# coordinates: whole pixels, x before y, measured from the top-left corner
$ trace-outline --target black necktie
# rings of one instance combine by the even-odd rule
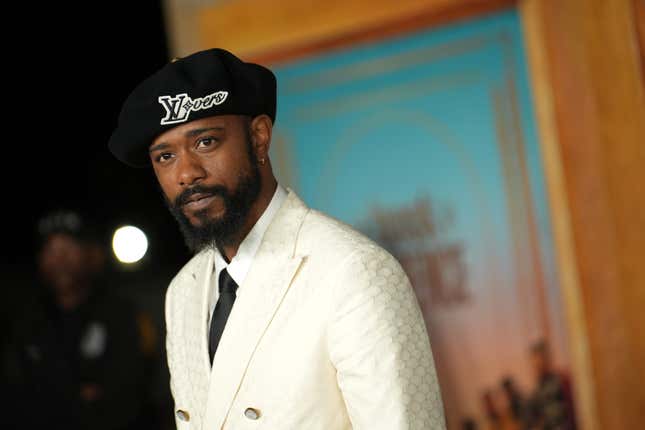
[[[236,290],[238,286],[229,274],[225,268],[220,272],[219,279],[219,297],[215,307],[211,321],[209,336],[209,352],[211,365],[222,334],[236,297]]]

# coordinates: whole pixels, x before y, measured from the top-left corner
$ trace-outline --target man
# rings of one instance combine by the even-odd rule
[[[276,109],[276,78],[268,68],[242,61],[225,50],[211,49],[174,61],[143,81],[126,99],[108,146],[116,157],[133,167],[151,165],[168,205],[195,256],[180,270],[169,286],[166,298],[167,350],[178,429],[370,429],[444,429],[442,404],[426,329],[415,295],[400,265],[387,252],[346,225],[307,207],[293,192],[278,185],[272,171],[269,152]]]
[[[4,331],[9,331],[9,346],[2,359],[2,371],[11,389],[12,412],[8,418],[16,428],[33,429],[55,427],[70,429],[119,430],[147,428],[149,417],[144,417],[146,386],[149,382],[146,370],[148,361],[142,348],[138,320],[139,314],[132,303],[113,294],[104,282],[103,275],[105,256],[95,231],[78,213],[71,211],[55,211],[41,218],[38,227],[38,273],[41,279],[38,288],[20,308]]]
[[[540,340],[530,346],[530,358],[536,383],[534,390],[529,400],[529,428],[544,430],[576,430],[574,405],[570,380],[566,374],[559,372],[554,368],[548,343],[544,340]]]

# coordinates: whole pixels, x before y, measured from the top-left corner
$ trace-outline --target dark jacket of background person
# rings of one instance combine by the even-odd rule
[[[94,291],[85,303],[71,311],[64,311],[57,307],[49,294],[42,294],[26,306],[12,323],[5,366],[14,403],[13,414],[17,428],[45,428],[62,427],[72,429],[117,429],[140,428],[138,421],[145,410],[146,374],[150,369],[143,354],[135,310],[127,301],[111,295],[103,288]]]

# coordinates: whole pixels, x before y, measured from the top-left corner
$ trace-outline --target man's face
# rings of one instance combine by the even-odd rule
[[[159,135],[149,147],[152,165],[170,211],[177,220],[189,248],[194,252],[217,241],[219,245],[226,245],[235,238],[258,197],[260,189],[260,176],[257,161],[252,148],[248,119],[242,116],[226,115],[197,120],[178,126]]]
[[[62,233],[54,233],[45,242],[40,250],[39,259],[39,265],[41,273],[53,289],[58,293],[65,294],[81,287],[82,281],[87,277],[85,248],[83,244],[69,235]]]

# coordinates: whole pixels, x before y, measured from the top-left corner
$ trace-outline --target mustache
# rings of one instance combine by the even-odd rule
[[[219,196],[225,199],[229,197],[228,190],[224,186],[220,185],[209,186],[199,185],[194,186],[186,189],[182,192],[174,199],[173,206],[175,208],[179,208],[186,204],[189,200],[192,195],[196,194],[204,194],[212,196]]]

